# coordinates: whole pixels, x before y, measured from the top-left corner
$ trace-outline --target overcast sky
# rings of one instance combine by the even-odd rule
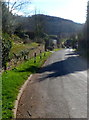
[[[89,0],[31,0],[31,4],[28,4],[24,9],[24,11],[28,13],[30,15],[34,14],[35,13],[34,10],[35,12],[35,8],[37,13],[42,14],[50,15],[51,16],[55,16],[67,19],[73,20],[74,22],[83,23],[85,22],[86,18],[87,2]],[[20,15],[24,15],[23,11],[19,11],[18,15],[19,14]]]

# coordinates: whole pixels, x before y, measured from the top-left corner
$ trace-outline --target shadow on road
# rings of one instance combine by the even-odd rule
[[[59,61],[49,65],[42,68],[39,72],[40,73],[48,72],[46,76],[45,77],[40,79],[39,81],[42,81],[46,79],[47,78],[51,78],[51,79],[55,77],[63,76],[67,75],[71,73],[82,71],[84,71],[88,69],[87,64],[87,62],[86,62],[77,55],[78,54],[73,53],[71,54],[67,54],[64,56],[68,56],[65,60]]]

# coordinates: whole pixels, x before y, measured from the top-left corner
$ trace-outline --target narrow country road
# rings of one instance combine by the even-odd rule
[[[59,51],[54,53],[53,54],[47,61],[44,66],[37,74],[33,75],[27,86],[25,90],[22,95],[21,99],[20,99],[17,112],[17,118],[87,118],[87,68],[87,62],[83,59],[71,49],[63,49]]]

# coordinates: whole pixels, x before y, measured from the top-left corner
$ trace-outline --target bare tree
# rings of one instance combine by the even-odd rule
[[[14,9],[16,13],[13,14],[18,14],[19,11],[25,8],[26,10],[26,5],[27,5],[32,2],[29,0],[4,0],[6,4],[8,9],[9,9],[9,12],[13,13]]]
[[[27,5],[31,3],[30,0],[12,0],[14,1],[10,0],[4,0],[2,3],[2,14],[3,12],[2,16],[2,20],[3,32],[6,32],[11,34],[15,28],[14,28],[16,25],[16,19],[15,21],[16,17],[14,16],[18,15],[19,12],[23,10],[23,13],[26,9],[26,5]]]

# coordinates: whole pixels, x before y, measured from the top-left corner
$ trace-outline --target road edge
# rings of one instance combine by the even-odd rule
[[[33,74],[31,74],[25,82],[20,89],[16,99],[14,105],[14,109],[12,110],[13,112],[14,118],[16,118],[17,108],[18,108],[18,104],[23,92],[25,89],[29,81],[30,81]]]
[[[14,108],[12,109],[14,117],[15,119],[16,117],[16,115],[19,101],[22,95],[22,94],[24,91],[28,83],[31,79],[31,76],[32,78],[33,74],[31,74],[22,86],[19,91],[16,99],[14,103]],[[50,56],[54,54],[54,52],[52,52],[52,53],[44,63],[41,67],[44,67],[45,66],[47,61],[49,60]]]

